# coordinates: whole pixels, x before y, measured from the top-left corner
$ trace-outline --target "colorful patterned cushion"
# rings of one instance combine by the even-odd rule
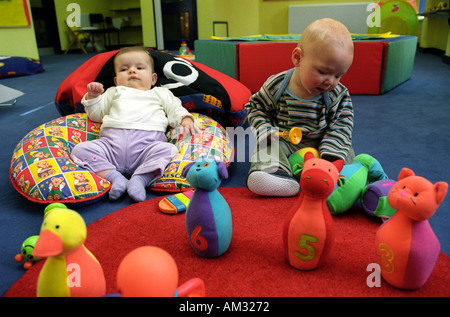
[[[191,187],[184,177],[181,176],[182,171],[185,166],[201,157],[213,158],[223,161],[228,167],[234,155],[234,149],[232,141],[227,135],[225,129],[216,121],[203,114],[192,113],[197,119],[196,124],[202,128],[202,133],[194,136],[181,136],[175,128],[167,133],[168,141],[174,144],[179,150],[179,155],[172,159],[162,177],[149,186],[154,190],[175,192],[178,191],[183,191]]]
[[[86,113],[79,113],[58,118],[42,125],[29,132],[18,144],[14,151],[10,166],[10,179],[15,189],[21,194],[31,201],[41,203],[61,202],[66,203],[91,203],[102,197],[110,188],[111,184],[94,173],[76,165],[69,157],[72,148],[78,143],[98,138],[100,124],[88,120]],[[168,140],[177,146],[180,151],[179,155],[172,160],[162,177],[150,186],[150,189],[173,192],[189,188],[189,184],[181,176],[182,168],[190,162],[201,156],[215,157],[224,161],[228,166],[234,156],[234,149],[232,143],[227,137],[225,129],[214,120],[204,115],[193,113],[197,120],[197,124],[202,127],[201,138],[180,136],[176,128],[168,132]]]
[[[30,200],[35,202],[44,203],[58,202],[71,203],[94,200],[99,198],[109,190],[111,183],[78,166],[70,159],[69,154],[74,146],[78,143],[98,138],[100,125],[87,119],[86,114],[73,114],[50,121],[36,128],[27,134],[17,145],[13,154],[10,167],[10,178],[16,190]]]

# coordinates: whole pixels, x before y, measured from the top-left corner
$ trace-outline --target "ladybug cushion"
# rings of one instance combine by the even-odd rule
[[[207,66],[197,62],[184,59],[165,52],[150,49],[148,50],[154,61],[155,71],[158,76],[157,85],[170,89],[174,95],[180,98],[184,107],[190,111],[204,114],[219,122],[223,126],[248,126],[247,113],[244,107],[251,95],[250,90],[237,80]],[[84,108],[80,102],[87,90],[86,87],[89,82],[96,81],[104,85],[105,90],[114,85],[114,58],[118,50],[98,54],[90,58],[67,77],[59,86],[55,100],[56,106],[61,115],[65,115],[84,112]]]

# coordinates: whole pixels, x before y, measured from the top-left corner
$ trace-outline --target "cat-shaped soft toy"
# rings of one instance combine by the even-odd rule
[[[377,230],[376,237],[376,250],[378,263],[381,268],[381,274],[385,281],[394,286],[401,289],[418,289],[426,283],[433,270],[440,253],[440,244],[431,227],[428,220],[435,212],[447,194],[448,182],[438,182],[433,184],[425,178],[415,175],[413,171],[407,168],[403,168],[398,177],[398,181],[391,189],[388,194],[388,202],[396,211],[394,215]]]
[[[301,270],[311,270],[317,268],[325,259],[334,241],[334,233],[332,219],[330,212],[327,206],[327,198],[334,189],[338,179],[339,173],[342,169],[344,164],[344,160],[338,160],[331,162],[315,157],[312,152],[307,152],[305,156],[303,169],[300,180],[300,185],[301,191],[298,200],[291,209],[286,219],[283,229],[283,240],[285,256],[288,263],[294,267]]]
[[[228,172],[225,163],[209,158],[201,158],[196,161],[187,165],[183,169],[182,174],[193,188],[195,189],[186,211],[185,219],[186,229],[190,243],[196,254],[202,257],[216,257],[221,255],[228,249],[231,242],[232,234],[232,219],[230,207],[227,202],[217,189],[221,183],[221,179],[228,179]]]

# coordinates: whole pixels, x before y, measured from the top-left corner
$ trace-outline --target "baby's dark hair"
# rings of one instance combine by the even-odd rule
[[[149,59],[152,70],[152,72],[155,72],[154,66],[154,62],[153,58],[147,49],[142,46],[132,46],[128,47],[124,47],[119,50],[114,59],[114,66],[118,56],[119,56],[126,53],[135,51],[140,52],[138,51],[145,52],[149,57]]]

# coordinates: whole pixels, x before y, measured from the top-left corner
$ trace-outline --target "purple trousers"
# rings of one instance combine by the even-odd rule
[[[164,132],[154,131],[133,130],[109,128],[105,128],[101,130],[99,139],[80,143],[75,146],[71,152],[71,157],[74,162],[80,166],[95,173],[105,170],[117,170],[125,176],[130,177],[133,175],[148,174],[150,173],[154,174],[154,180],[161,177],[166,167],[174,156],[179,152],[176,146],[168,142]]]

